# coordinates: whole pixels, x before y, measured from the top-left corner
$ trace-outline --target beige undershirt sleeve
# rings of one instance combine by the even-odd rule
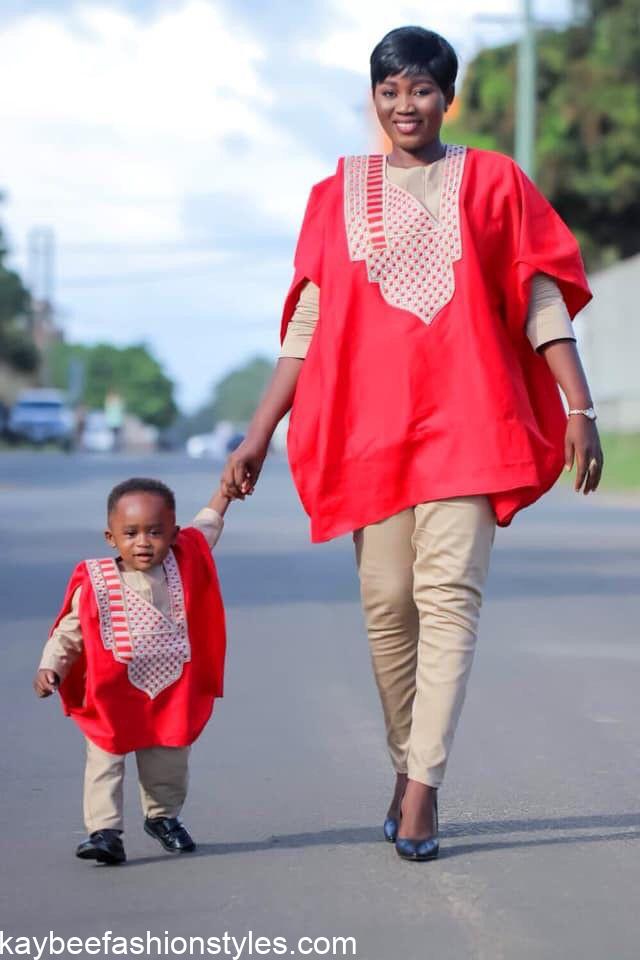
[[[302,288],[299,299],[287,330],[281,349],[280,356],[302,359],[306,357],[319,316],[319,306],[320,288],[308,279]]]
[[[70,612],[65,615],[52,633],[44,647],[40,663],[38,669],[49,669],[54,671],[62,682],[75,661],[81,654],[83,647],[83,642],[79,617],[79,603],[81,590],[79,586],[72,596]]]
[[[551,341],[561,339],[575,339],[571,322],[561,292],[553,279],[543,274],[538,274],[533,278],[526,330],[526,334],[535,350]],[[281,357],[305,358],[318,320],[320,291],[317,285],[308,280],[302,288],[298,303],[291,318],[280,353]],[[387,175],[390,181],[408,191],[420,201],[436,219],[439,215],[444,162],[440,160],[426,167],[399,168],[387,164]]]
[[[222,533],[224,526],[224,519],[217,511],[209,507],[205,507],[199,511],[192,521],[192,525],[201,531],[205,537],[211,550],[217,543]]]
[[[526,331],[527,336],[532,346],[536,350],[548,343],[555,340],[566,339],[575,340],[575,336],[567,308],[557,283],[551,277],[540,273],[533,277]]]

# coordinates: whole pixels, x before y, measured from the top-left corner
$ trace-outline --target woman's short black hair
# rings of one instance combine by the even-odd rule
[[[124,481],[115,486],[111,491],[108,497],[107,506],[107,515],[110,516],[116,507],[121,498],[130,493],[151,493],[162,497],[169,508],[175,513],[176,505],[174,493],[170,488],[160,481],[152,478],[145,478],[135,477]]]
[[[458,60],[454,49],[443,37],[436,33],[417,26],[409,26],[395,29],[386,34],[373,50],[370,60],[372,89],[390,76],[404,74],[409,76],[427,73],[434,79],[443,92],[447,92],[455,83],[458,69]]]

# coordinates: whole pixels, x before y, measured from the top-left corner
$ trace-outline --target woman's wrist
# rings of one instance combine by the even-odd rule
[[[575,396],[567,396],[568,409],[572,410],[583,410],[592,408],[594,405],[592,399],[588,393],[586,394],[579,394]]]
[[[246,434],[245,441],[253,447],[262,448],[266,449],[268,447],[276,425],[271,426],[268,422],[262,422],[258,419],[250,423]]]

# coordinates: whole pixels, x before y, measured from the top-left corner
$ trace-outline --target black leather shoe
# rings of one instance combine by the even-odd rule
[[[76,857],[85,860],[92,860],[109,865],[116,865],[126,862],[126,855],[119,831],[111,829],[102,829],[93,833],[76,848]]]
[[[181,853],[190,852],[196,850],[196,845],[189,833],[179,819],[175,818],[146,818],[144,822],[144,829],[147,834],[159,841],[166,851],[172,853]]]
[[[391,817],[387,817],[384,822],[383,827],[384,837],[387,842],[391,843],[395,843],[398,829],[398,819]]]

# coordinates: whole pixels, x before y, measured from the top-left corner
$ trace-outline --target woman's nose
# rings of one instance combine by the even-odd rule
[[[396,107],[396,112],[404,114],[407,113],[411,113],[415,112],[415,105],[412,99],[409,95],[399,95]]]

